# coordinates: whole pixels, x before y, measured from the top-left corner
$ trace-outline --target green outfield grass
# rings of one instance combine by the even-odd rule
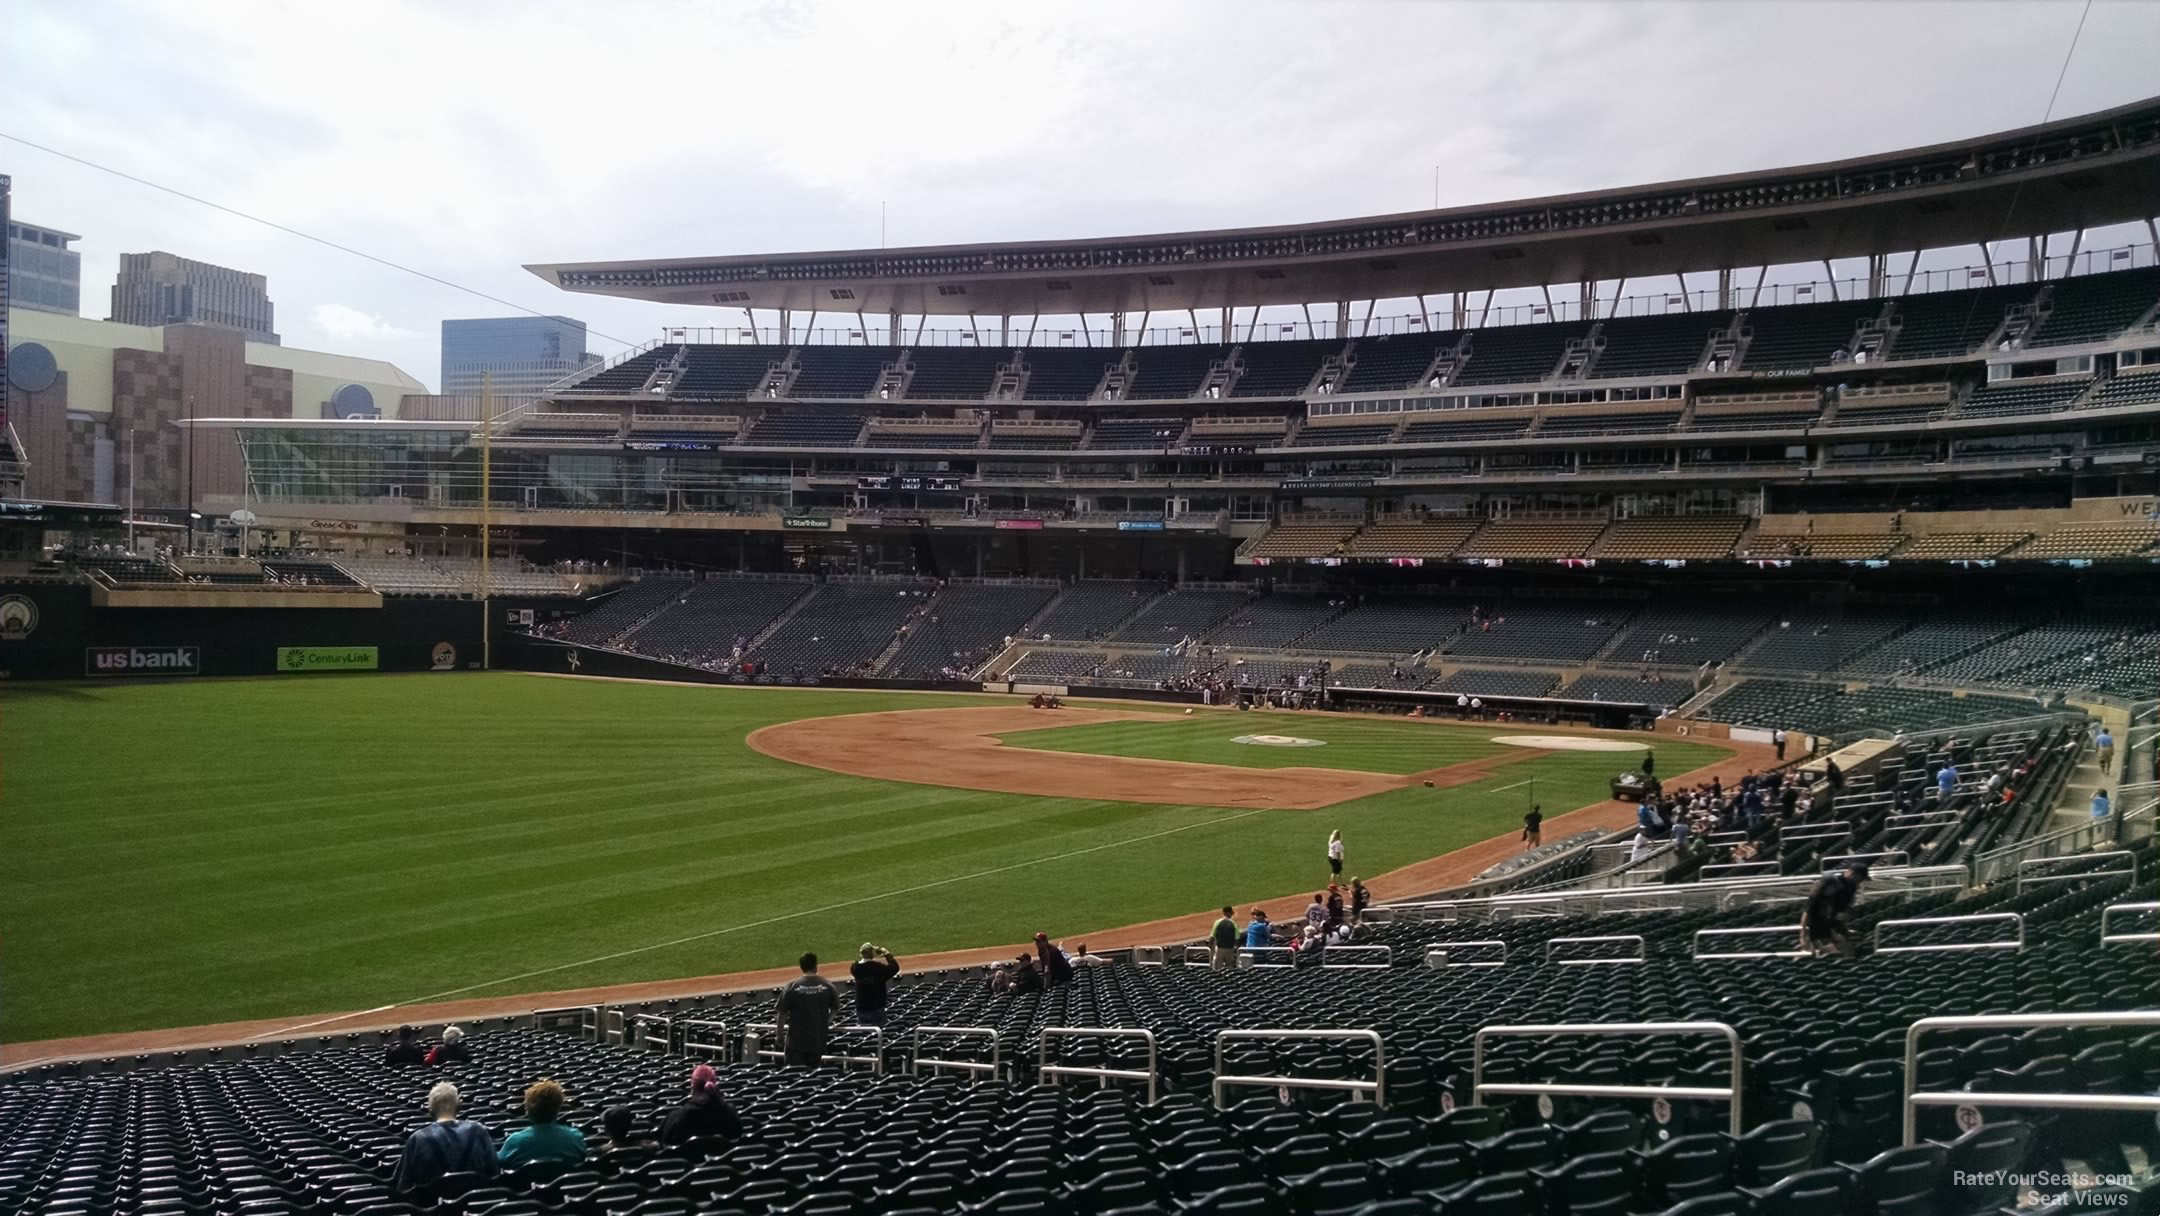
[[[0,686],[5,812],[1,817],[0,1032],[8,1041],[367,1008],[446,994],[499,995],[783,965],[805,948],[841,958],[868,939],[907,953],[1019,941],[1039,929],[1065,936],[1305,887],[1320,877],[1327,829],[1344,829],[1352,872],[1378,874],[1512,829],[1529,789],[1498,790],[1531,777],[1548,813],[1603,799],[1605,778],[1633,756],[1563,753],[1507,767],[1474,787],[1398,791],[1315,813],[1173,807],[981,793],[854,778],[788,764],[748,750],[743,736],[759,726],[811,716],[968,703],[956,697],[693,687],[464,674],[322,676],[115,686]],[[1158,736],[1208,761],[1314,764],[1321,753],[1399,772],[1470,756],[1494,730],[1291,715],[1197,715]],[[1332,744],[1294,751],[1227,745],[1262,722]],[[1718,756],[1712,746],[1660,741],[1660,769],[1675,773]],[[639,948],[720,930],[692,944]]]

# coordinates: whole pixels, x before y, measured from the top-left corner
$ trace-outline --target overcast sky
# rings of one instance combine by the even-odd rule
[[[1259,2],[811,4],[462,3],[10,0],[0,74],[0,129],[544,311],[586,319],[603,355],[673,324],[733,325],[741,315],[561,294],[519,268],[537,262],[877,246],[884,202],[889,244],[1035,239],[1330,219],[1432,206],[1464,204],[1834,159],[2039,122],[2081,10],[2077,2],[1510,4]],[[500,306],[1,140],[19,219],[84,234],[84,314],[103,317],[118,253],[158,248],[267,275],[286,344],[387,358],[434,385],[442,318],[503,314]],[[2095,3],[2054,111],[2059,118],[2160,93],[2160,3]]]

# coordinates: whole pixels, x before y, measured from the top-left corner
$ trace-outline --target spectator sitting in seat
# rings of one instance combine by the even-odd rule
[[[1112,965],[1113,960],[1098,954],[1091,954],[1085,942],[1078,944],[1076,952],[1071,961],[1075,967],[1095,967]]]
[[[433,1121],[410,1134],[397,1164],[393,1180],[393,1190],[406,1192],[428,1188],[449,1172],[468,1172],[492,1179],[500,1171],[494,1144],[486,1128],[474,1121],[458,1118],[460,1094],[456,1086],[446,1081],[435,1084],[427,1094],[426,1109]]]
[[[659,1134],[661,1144],[676,1145],[694,1139],[717,1137],[732,1141],[741,1138],[742,1128],[739,1117],[721,1094],[716,1070],[710,1064],[700,1064],[691,1072],[688,1095],[663,1119]]]
[[[558,1082],[544,1079],[527,1088],[524,1094],[524,1109],[530,1125],[506,1138],[499,1153],[501,1164],[515,1166],[535,1162],[576,1164],[585,1160],[586,1148],[582,1132],[558,1121],[565,1102],[565,1093]]]
[[[1024,953],[1017,957],[1010,972],[1006,991],[1013,995],[1022,995],[1041,991],[1045,986],[1041,970],[1034,958]]]
[[[441,1041],[426,1054],[425,1061],[428,1065],[439,1066],[448,1064],[469,1062],[471,1058],[469,1050],[463,1044],[464,1032],[456,1025],[445,1026]]]
[[[613,1155],[624,1150],[647,1148],[650,1142],[636,1127],[637,1113],[634,1108],[626,1105],[610,1106],[603,1112],[601,1122],[604,1139],[599,1151],[600,1155]]]
[[[1048,987],[1059,987],[1071,984],[1075,977],[1073,966],[1063,950],[1049,941],[1045,933],[1039,932],[1035,935],[1035,947],[1041,963],[1042,975]]]
[[[1851,958],[1858,952],[1850,921],[1850,914],[1861,886],[1869,878],[1869,866],[1861,863],[1824,875],[1813,888],[1803,911],[1801,946],[1819,956],[1830,952]]]
[[[409,1025],[398,1028],[396,1041],[387,1047],[383,1061],[385,1065],[423,1064],[427,1058],[427,1052],[417,1041],[415,1028]]]

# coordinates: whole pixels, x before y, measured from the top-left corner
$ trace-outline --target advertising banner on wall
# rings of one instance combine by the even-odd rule
[[[280,672],[313,672],[377,670],[379,665],[378,647],[368,646],[340,647],[290,646],[277,648],[276,665]]]
[[[111,646],[85,648],[85,675],[92,677],[191,676],[202,674],[201,649],[196,646]]]

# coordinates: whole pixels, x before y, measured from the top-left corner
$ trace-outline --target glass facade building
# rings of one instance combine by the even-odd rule
[[[483,376],[490,377],[494,394],[501,399],[530,399],[538,397],[547,386],[596,360],[586,353],[587,331],[584,322],[559,315],[444,320],[441,329],[441,392],[446,395],[478,395],[482,390]]]

